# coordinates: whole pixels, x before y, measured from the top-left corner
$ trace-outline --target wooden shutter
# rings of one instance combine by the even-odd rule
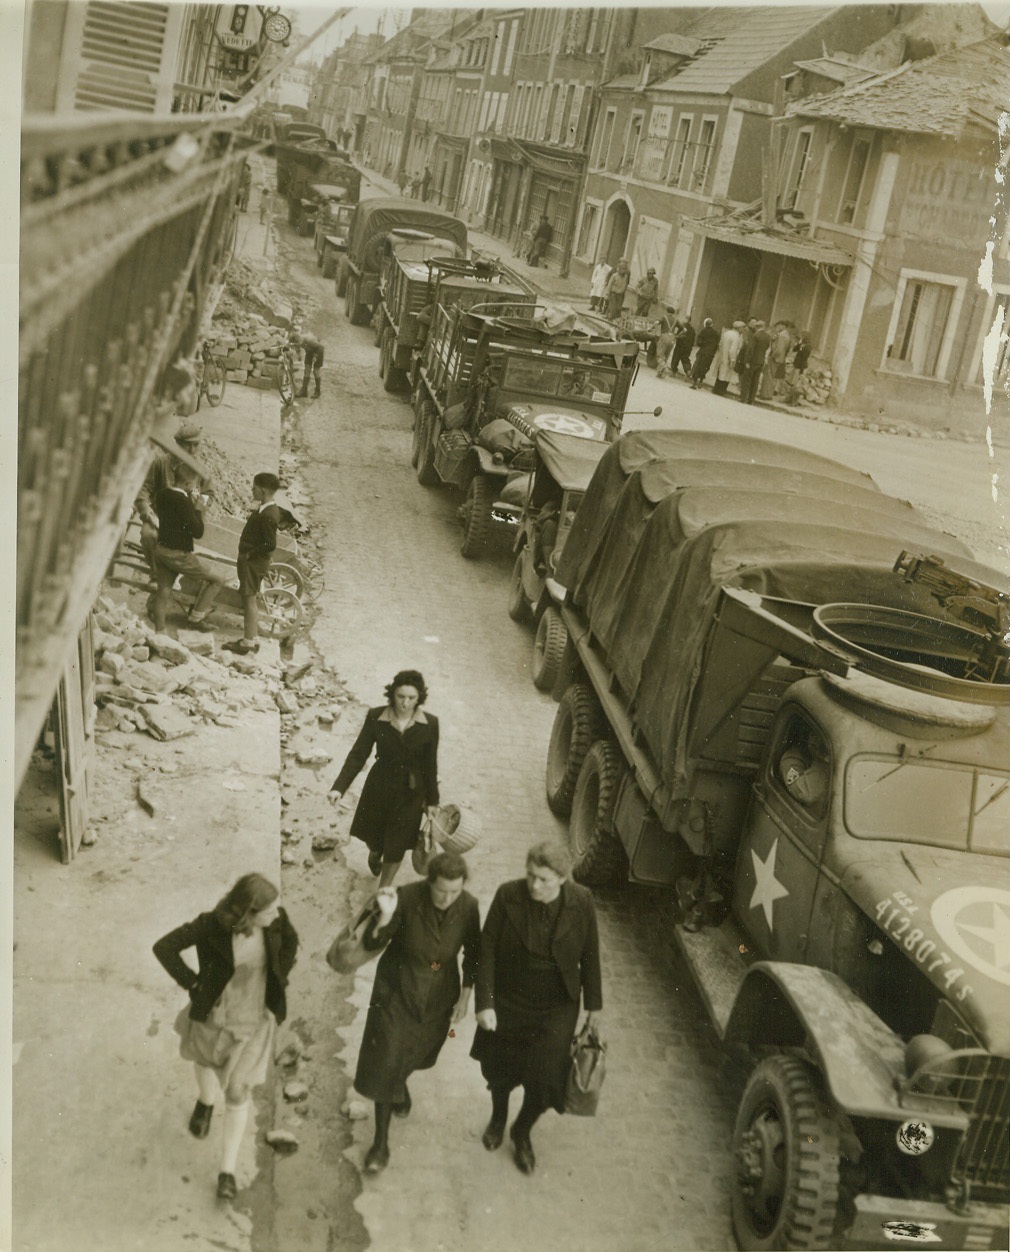
[[[169,102],[159,98],[163,75],[170,6],[166,4],[89,0],[84,16],[80,56],[81,65],[74,93],[74,109],[79,110],[151,112],[167,109]]]

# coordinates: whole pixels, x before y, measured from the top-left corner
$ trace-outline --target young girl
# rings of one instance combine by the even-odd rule
[[[235,1171],[239,1148],[248,1117],[251,1089],[264,1081],[277,1025],[286,1019],[286,983],[296,958],[298,937],[279,902],[279,890],[263,876],[253,872],[240,878],[214,909],[168,933],[154,944],[154,954],[171,976],[189,993],[190,1003],[179,1015],[174,1026],[181,1038],[180,1056],[194,1063],[199,1095],[188,1128],[197,1139],[208,1135],[215,1104],[224,1094],[223,1142],[217,1196],[230,1201],[237,1193]],[[198,973],[179,954],[192,946],[197,949]]]

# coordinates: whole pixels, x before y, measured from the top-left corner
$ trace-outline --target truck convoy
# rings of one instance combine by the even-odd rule
[[[760,440],[691,432],[627,434],[604,453],[580,504],[555,574],[566,643],[554,688],[559,704],[547,754],[546,799],[555,813],[567,817],[578,879],[594,885],[624,878],[673,888],[678,908],[677,942],[719,1036],[756,1058],[739,1105],[734,1134],[733,1224],[743,1249],[1006,1248],[1010,1172],[1010,593],[1003,578],[976,565],[960,543],[928,526],[909,505],[887,497],[867,478],[821,457]]]
[[[496,520],[508,521],[513,510],[499,506],[499,495],[509,479],[532,469],[532,439],[535,431],[546,430],[607,442],[618,434],[637,364],[638,346],[635,342],[599,337],[574,325],[574,317],[563,318],[561,328],[551,329],[553,314],[527,296],[521,304],[513,294],[502,306],[490,302],[467,308],[440,303],[435,306],[430,330],[420,356],[413,392],[415,419],[412,459],[421,485],[447,484],[465,493],[458,514],[462,529],[461,554],[469,558],[484,554]]]

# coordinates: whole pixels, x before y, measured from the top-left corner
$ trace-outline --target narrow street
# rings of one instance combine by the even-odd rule
[[[437,1068],[415,1077],[411,1118],[394,1124],[391,1167],[376,1180],[357,1176],[371,1133],[371,1118],[348,1123],[331,1116],[319,1131],[325,1170],[303,1156],[277,1169],[277,1208],[264,1222],[278,1242],[253,1236],[256,1248],[284,1247],[281,1231],[297,1232],[299,1248],[373,1247],[408,1252],[448,1252],[476,1246],[531,1252],[546,1246],[596,1250],[717,1249],[734,1247],[729,1221],[730,1137],[741,1077],[720,1047],[672,949],[669,903],[663,893],[631,888],[597,893],[603,943],[609,1074],[599,1114],[593,1121],[547,1115],[536,1129],[538,1168],[533,1179],[518,1174],[506,1149],[490,1156],[479,1144],[489,1105],[478,1068],[468,1057],[473,1019],[445,1047]],[[406,399],[382,392],[370,327],[351,327],[329,281],[321,279],[310,244],[279,223],[278,279],[328,351],[321,400],[300,402],[295,420],[302,482],[313,501],[312,519],[325,553],[326,588],[318,602],[312,642],[356,701],[329,737],[335,772],[368,706],[382,701],[382,688],[398,668],[415,665],[424,673],[442,729],[440,768],[443,799],[470,803],[482,817],[483,840],[470,856],[473,888],[485,910],[498,883],[521,874],[527,845],[562,830],[543,800],[544,757],[556,706],[528,680],[532,635],[505,615],[509,555],[504,548],[485,561],[465,562],[458,553],[457,501],[442,489],[422,489],[410,467],[411,411]],[[881,487],[908,498],[995,561],[1001,557],[984,447],[902,438],[787,417],[658,381],[644,368],[628,407],[645,410],[663,403],[662,418],[630,417],[625,426],[668,425],[744,431],[795,442],[874,472]],[[319,967],[326,941],[372,888],[362,844],[343,848],[349,873],[330,895],[319,890],[324,878],[285,870],[285,897],[319,933],[311,960]],[[316,1073],[315,1103],[348,1097],[374,966],[347,980],[348,1001],[324,966],[303,974],[339,1018],[335,1074]],[[303,1012],[305,1034],[329,1038],[330,1026]],[[309,801],[318,813],[330,775],[323,769]],[[327,1198],[313,1191],[331,1170],[341,1182]]]

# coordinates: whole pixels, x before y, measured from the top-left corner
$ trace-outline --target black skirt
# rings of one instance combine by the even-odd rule
[[[399,993],[393,993],[386,1005],[373,1004],[368,1013],[356,1068],[354,1087],[364,1098],[383,1103],[401,1103],[405,1098],[405,1081],[413,1071],[434,1067],[451,1025],[451,1008],[430,1018],[419,1020],[409,1013]]]

